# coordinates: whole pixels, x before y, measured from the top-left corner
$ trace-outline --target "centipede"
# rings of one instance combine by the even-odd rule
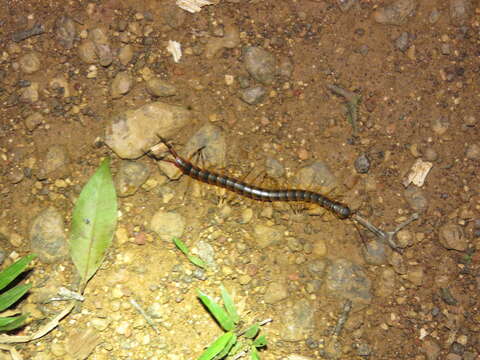
[[[269,189],[249,184],[238,179],[200,168],[178,154],[175,150],[172,145],[163,139],[160,140],[167,148],[169,153],[173,158],[173,160],[167,159],[162,159],[175,165],[183,174],[201,182],[216,186],[255,200],[270,202],[280,201],[287,202],[304,202],[317,204],[324,208],[341,219],[346,219],[352,216],[353,213],[349,207],[339,202],[330,199],[322,194],[312,191],[300,189]]]

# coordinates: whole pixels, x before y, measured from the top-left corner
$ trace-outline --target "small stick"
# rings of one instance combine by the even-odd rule
[[[328,84],[327,86],[329,90],[338,95],[344,97],[347,101],[347,108],[348,112],[347,117],[352,126],[352,137],[356,137],[358,133],[358,127],[357,123],[358,117],[358,113],[357,109],[361,99],[361,96],[353,92],[351,92],[332,84]]]
[[[34,36],[42,34],[46,31],[43,25],[38,23],[32,26],[32,28],[15,32],[12,36],[12,40],[15,42],[19,42],[31,37]]]
[[[334,330],[333,335],[338,337],[343,328],[345,323],[347,320],[352,307],[352,302],[351,300],[347,300],[344,304],[343,308]]]
[[[147,322],[154,330],[158,335],[160,332],[158,328],[156,326],[154,322],[151,318],[136,301],[135,299],[130,299],[130,302],[135,309],[144,317]]]

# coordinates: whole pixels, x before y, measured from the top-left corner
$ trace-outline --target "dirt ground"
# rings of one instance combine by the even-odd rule
[[[400,232],[401,252],[387,250],[375,263],[364,248],[376,238],[350,220],[329,215],[311,216],[306,206],[301,209],[255,201],[235,194],[226,196],[213,187],[182,178],[119,199],[119,230],[104,263],[87,287],[82,309],[67,316],[56,329],[41,339],[15,346],[25,359],[195,359],[222,331],[196,299],[196,288],[218,297],[220,282],[232,291],[248,322],[272,318],[262,329],[270,343],[260,354],[262,359],[480,359],[480,256],[480,120],[480,6],[467,0],[397,1],[222,0],[193,14],[179,8],[174,1],[2,1],[0,19],[0,240],[6,264],[30,252],[30,228],[37,214],[53,205],[62,215],[68,232],[75,199],[104,156],[111,156],[114,177],[122,161],[103,141],[112,115],[156,100],[185,107],[195,112],[195,122],[169,139],[180,152],[195,132],[208,122],[220,128],[226,140],[226,167],[215,170],[242,179],[252,170],[266,171],[265,159],[277,159],[286,171],[280,187],[289,187],[299,169],[318,159],[328,166],[339,183],[331,195],[386,231],[418,212],[421,217]],[[42,295],[62,286],[74,288],[75,268],[68,258],[48,264],[37,259],[27,279],[34,284],[31,295],[19,304],[33,315],[20,335],[32,332],[61,309],[63,304],[43,303]],[[147,226],[158,209],[177,212],[187,219],[182,239],[193,248],[201,239],[214,249],[215,268],[200,276],[170,243],[159,239]],[[351,312],[342,311],[349,297],[332,295],[310,267],[316,260],[329,265],[339,259],[358,265],[367,282],[368,301],[354,301]],[[258,103],[248,104],[238,96],[244,87],[260,85],[245,69],[243,49],[248,46],[262,47],[287,69],[264,87],[266,94]],[[88,63],[79,54],[79,43],[95,28],[103,28],[114,60],[109,64]],[[175,95],[157,99],[144,89],[145,68],[176,88]],[[239,30],[239,43],[207,57],[204,52],[210,38],[221,38],[228,24]],[[255,241],[258,225],[281,229],[280,241],[262,248]],[[331,84],[362,100],[356,108],[356,134],[348,116],[347,99],[330,89]],[[131,73],[132,83],[127,92],[112,97],[112,81],[121,70]],[[45,168],[45,156],[53,146],[60,146],[68,156],[53,172]],[[431,167],[422,184],[404,185],[417,160]],[[67,15],[74,25],[71,45],[61,43],[57,21]],[[163,179],[153,158],[144,155],[135,161],[149,169],[151,178]],[[183,57],[176,63],[167,49],[169,39],[182,44]],[[134,55],[125,64],[118,60],[118,49],[129,43]],[[40,34],[23,39],[20,32],[37,24],[44,26]],[[157,332],[131,302],[135,301],[154,319]],[[24,64],[21,59],[35,51],[40,66]],[[66,86],[53,86],[50,80],[61,77]],[[286,314],[297,305],[308,313]],[[337,333],[334,329],[343,315],[347,321]],[[269,181],[254,179],[257,185]]]

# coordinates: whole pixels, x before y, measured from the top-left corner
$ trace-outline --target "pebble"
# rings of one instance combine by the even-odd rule
[[[157,233],[163,241],[171,242],[173,237],[180,238],[183,234],[185,227],[186,222],[183,216],[175,212],[169,212],[162,210],[158,210],[153,216],[150,223],[150,229]]]
[[[44,159],[38,172],[38,178],[43,179],[55,172],[59,176],[66,174],[69,171],[67,167],[70,161],[69,157],[65,148],[61,145],[53,145],[48,149]]]
[[[66,236],[64,230],[64,220],[61,214],[53,207],[48,208],[43,210],[34,218],[30,230],[30,241],[32,252],[36,253],[41,261],[47,263],[52,264],[65,259],[68,254],[68,245]]]
[[[414,236],[412,232],[407,229],[402,229],[397,233],[396,238],[396,243],[399,247],[403,249],[405,248],[413,245],[413,240]]]
[[[393,268],[397,274],[403,275],[407,273],[407,268],[405,264],[404,259],[398,252],[391,252],[387,259],[389,264],[392,265]]]
[[[102,66],[106,67],[110,65],[113,61],[113,55],[109,43],[108,36],[105,29],[101,28],[93,28],[89,33],[89,38],[93,43],[95,47],[95,52],[98,57],[99,62]]]
[[[268,304],[272,304],[277,303],[287,298],[288,296],[288,290],[286,284],[283,282],[273,282],[268,285],[268,286],[264,296],[264,301]]]
[[[470,0],[449,0],[450,5],[449,10],[451,22],[456,25],[463,25],[467,22],[471,15],[472,9],[472,4]]]
[[[421,349],[425,354],[426,355],[428,360],[434,360],[438,359],[441,349],[439,345],[435,342],[432,340],[426,340],[421,343]]]
[[[179,133],[186,125],[190,124],[193,120],[191,111],[183,107],[159,102],[152,102],[133,110],[127,110],[113,116],[109,121],[106,127],[105,142],[121,159],[137,159],[145,153],[145,149],[149,149],[158,143],[158,135],[167,138]]]
[[[31,104],[37,102],[39,99],[39,83],[35,82],[33,82],[27,87],[23,88],[20,94],[20,100],[25,103],[29,103]]]
[[[192,252],[204,261],[209,267],[213,267],[216,266],[215,257],[215,250],[211,244],[205,241],[201,240],[200,240],[196,242],[195,246],[192,250]]]
[[[201,155],[203,166],[221,168],[225,168],[226,164],[226,156],[227,142],[224,130],[221,127],[208,123],[200,128],[188,141],[184,148],[184,152],[187,156],[191,156],[201,149]]]
[[[367,264],[374,265],[384,265],[387,261],[387,246],[384,241],[377,238],[367,241],[362,249],[362,253],[365,260]]]
[[[446,249],[450,249],[460,251],[465,251],[468,247],[468,242],[464,234],[462,227],[458,225],[454,224],[444,224],[439,230],[439,241]]]
[[[54,29],[57,40],[61,46],[67,49],[72,49],[76,34],[75,24],[73,20],[69,16],[65,15],[62,15],[56,19],[55,23],[55,27]]]
[[[424,268],[421,265],[417,265],[412,267],[408,269],[406,276],[409,281],[416,286],[420,286],[423,284],[425,272]]]
[[[93,318],[91,321],[92,326],[96,329],[100,331],[103,331],[107,329],[110,323],[110,320],[105,318]]]
[[[466,115],[464,119],[464,124],[468,127],[472,127],[476,126],[477,122],[477,118],[475,116],[471,115]]]
[[[295,185],[301,188],[315,189],[323,193],[329,193],[338,186],[338,181],[326,164],[320,161],[316,161],[311,164],[303,167],[298,170],[296,174],[294,179]]]
[[[289,306],[281,312],[279,319],[279,323],[283,324],[280,333],[281,340],[289,342],[294,342],[304,340],[305,337],[310,336],[314,329],[315,321],[315,308],[307,299],[300,299],[299,301],[295,302],[293,306]]]
[[[252,277],[250,275],[246,274],[239,276],[239,281],[240,285],[246,285],[250,283],[252,279]]]
[[[371,164],[369,158],[364,154],[363,154],[359,156],[355,159],[354,166],[357,172],[361,174],[365,174],[368,173]]]
[[[89,64],[94,64],[96,63],[98,58],[97,59],[96,51],[94,43],[89,39],[87,39],[82,41],[78,47],[78,53],[79,57],[84,63]]]
[[[365,273],[362,267],[345,259],[335,259],[327,270],[325,283],[327,290],[333,294],[342,298],[350,299],[352,302],[356,302],[364,304],[370,303],[372,298],[371,289],[371,282]]]
[[[293,72],[294,66],[292,60],[289,58],[283,58],[278,65],[277,70],[277,75],[284,79],[290,79]]]
[[[33,132],[37,127],[41,125],[44,120],[44,118],[42,114],[38,112],[34,112],[26,117],[24,121],[26,127],[28,131]]]
[[[395,284],[396,278],[395,271],[390,268],[384,268],[381,273],[379,281],[375,291],[375,294],[380,297],[387,297],[393,294],[393,293],[396,288]]]
[[[413,211],[417,212],[422,213],[426,211],[428,207],[428,201],[423,191],[420,189],[413,186],[409,186],[404,192],[405,199]]]
[[[261,102],[265,99],[266,94],[266,90],[264,87],[260,86],[255,86],[257,87],[252,87],[240,90],[239,95],[240,93],[240,98],[246,103],[250,105],[255,105]]]
[[[129,64],[132,60],[134,55],[133,47],[130,45],[128,44],[121,47],[118,54],[118,58],[121,64],[125,66]]]
[[[254,214],[252,209],[251,208],[247,208],[242,210],[241,215],[240,222],[241,224],[245,224],[249,223],[252,219]]]
[[[467,159],[476,161],[480,160],[480,145],[478,144],[470,144],[472,145],[468,145],[465,155],[466,155]]]
[[[326,241],[323,239],[316,239],[313,245],[312,254],[317,257],[320,258],[325,257],[327,254],[327,248]]]
[[[118,196],[122,197],[126,197],[135,194],[138,190],[145,182],[150,174],[149,169],[144,163],[124,160],[120,164],[119,170],[116,176],[116,180],[115,182]]]
[[[70,88],[69,84],[67,80],[64,76],[58,76],[49,81],[49,85],[50,89],[54,90],[57,93],[63,95],[63,98],[69,98],[71,95]]]
[[[168,97],[173,96],[177,94],[177,90],[175,86],[159,78],[154,76],[146,81],[146,89],[149,94],[153,96],[160,97]]]
[[[277,160],[276,159],[271,157],[267,157],[265,161],[266,172],[268,176],[272,177],[273,179],[277,179],[281,178],[285,176],[285,169],[283,165]]]
[[[240,37],[238,29],[235,25],[227,24],[224,29],[224,36],[220,38],[216,37],[211,37],[208,41],[205,47],[205,55],[207,59],[212,59],[218,55],[223,48],[231,49],[237,47],[240,43]]]
[[[396,0],[384,6],[380,7],[373,13],[374,20],[379,23],[383,24],[394,25],[400,25],[406,22],[407,18],[413,15],[417,6],[417,0]]]
[[[254,228],[254,238],[257,245],[260,249],[266,248],[282,242],[284,234],[284,230],[279,227],[274,227],[268,226],[261,224],[257,224]]]
[[[117,74],[114,78],[111,85],[111,96],[114,100],[115,99],[119,98],[126,94],[130,91],[133,82],[129,72],[125,71],[122,71],[118,73]]]
[[[409,33],[407,32],[402,32],[399,37],[395,40],[395,45],[397,48],[398,49],[403,52],[407,50],[410,45]]]
[[[34,52],[30,52],[20,57],[19,62],[20,67],[21,71],[22,71],[27,74],[31,74],[36,72],[40,69],[41,63],[38,54]]]
[[[437,159],[438,161],[438,154],[435,149],[432,148],[432,147],[428,147],[424,150],[424,154],[425,160],[426,160],[430,162],[435,162]]]
[[[244,48],[243,54],[244,56],[244,61],[246,69],[251,76],[256,80],[264,85],[268,85],[272,84],[275,78],[276,70],[276,60],[273,54],[260,47],[251,46]]]
[[[445,134],[449,128],[450,126],[450,122],[447,116],[441,116],[433,119],[431,126],[432,126],[432,130],[438,135],[440,136]]]

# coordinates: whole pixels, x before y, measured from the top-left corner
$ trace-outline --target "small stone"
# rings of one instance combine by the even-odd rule
[[[251,208],[247,208],[242,210],[240,222],[242,224],[246,224],[250,222],[252,220],[253,216],[253,211]]]
[[[91,40],[87,39],[83,41],[82,41],[80,45],[78,47],[78,54],[80,58],[84,63],[89,64],[94,64],[96,63],[98,58],[96,54],[95,44]]]
[[[283,230],[279,227],[272,227],[260,224],[257,224],[254,228],[254,238],[259,248],[263,249],[280,242],[283,238]]]
[[[355,168],[358,173],[363,174],[368,173],[368,172],[370,168],[370,161],[366,155],[364,154],[363,154],[356,158],[354,165],[356,167]]]
[[[127,44],[127,45],[121,47],[118,56],[118,58],[121,64],[125,66],[129,64],[133,58],[134,53],[133,48],[131,45]]]
[[[50,349],[51,353],[57,357],[61,357],[63,358],[66,353],[65,345],[62,343],[55,342],[51,344]]]
[[[447,131],[450,125],[450,123],[449,119],[445,116],[439,116],[441,117],[436,117],[432,122],[432,130],[438,135],[444,135]]]
[[[413,284],[417,286],[421,286],[423,284],[424,276],[424,270],[422,266],[416,266],[411,269],[409,269],[406,275],[407,275],[407,279]]]
[[[111,87],[111,95],[113,99],[119,98],[129,92],[131,88],[133,82],[129,72],[125,71],[120,71],[115,77],[112,82]]]
[[[321,239],[317,239],[314,243],[313,245],[312,254],[317,257],[320,258],[325,257],[327,253],[327,246],[325,240]]]
[[[450,14],[451,22],[456,25],[464,25],[471,16],[472,8],[472,4],[470,0],[450,0]]]
[[[269,52],[262,48],[258,47],[251,46],[244,49],[244,58],[245,66],[247,70],[253,78],[263,84],[268,85],[272,84],[274,80],[276,71],[276,60],[274,56]]]
[[[243,275],[242,274],[239,278],[239,283],[242,285],[246,285],[251,282],[252,278],[247,274]]]
[[[41,63],[41,62],[36,52],[32,52],[24,55],[19,59],[20,68],[23,72],[27,74],[31,74],[34,73],[40,69]]]
[[[266,292],[264,296],[264,301],[268,304],[272,304],[277,303],[287,298],[288,294],[288,290],[285,283],[281,282],[273,282],[268,285]]]
[[[261,86],[256,86],[258,87],[253,87],[241,90],[240,93],[240,98],[246,103],[251,105],[255,105],[263,101],[266,95],[266,90],[265,88]]]
[[[164,241],[170,242],[173,237],[180,238],[184,232],[185,226],[185,219],[179,214],[175,212],[167,212],[162,210],[158,210],[154,215],[150,223],[150,229],[156,232],[160,237]]]
[[[469,127],[473,127],[476,126],[477,122],[477,118],[475,116],[471,115],[466,115],[464,119],[464,124]]]
[[[426,355],[428,360],[437,360],[441,350],[440,346],[435,342],[432,340],[425,340],[421,345],[421,349],[425,354]]]
[[[439,233],[439,241],[445,248],[460,251],[465,251],[468,247],[468,242],[464,235],[463,229],[459,225],[453,224],[445,224],[440,228]]]
[[[426,160],[430,162],[435,162],[438,158],[438,153],[432,147],[428,147],[424,150],[424,154],[425,160]]]
[[[140,162],[128,161],[125,160],[121,162],[118,174],[116,175],[115,182],[117,192],[120,197],[126,197],[135,194],[142,185],[147,179],[149,175],[149,168],[144,164]]]
[[[61,15],[55,22],[55,32],[57,39],[61,46],[67,49],[71,49],[73,47],[73,43],[75,39],[76,31],[74,22],[69,16],[65,15]]]
[[[402,32],[400,36],[395,40],[395,44],[398,49],[403,52],[407,50],[410,44],[408,32]]]
[[[207,59],[212,59],[218,55],[223,48],[231,49],[234,48],[240,44],[240,37],[238,28],[235,26],[230,24],[226,24],[224,28],[224,36],[220,38],[216,37],[213,37],[209,39],[205,47],[205,55]]]
[[[29,86],[22,89],[20,96],[20,100],[25,103],[29,103],[31,104],[37,102],[39,99],[39,83],[35,82],[32,82]]]
[[[470,144],[472,145],[468,145],[465,155],[466,155],[467,159],[472,160],[476,160],[474,161],[480,160],[480,145],[476,144]]]
[[[153,96],[160,97],[168,97],[176,95],[177,91],[176,87],[157,77],[152,77],[146,81],[146,89],[149,94]]]
[[[41,165],[38,176],[41,178],[45,178],[49,175],[55,172],[61,174],[68,172],[69,157],[64,147],[60,145],[54,145],[49,148]]]
[[[111,321],[105,318],[93,318],[91,321],[92,326],[96,329],[100,331],[103,331],[107,329]]]
[[[407,202],[413,211],[417,212],[422,213],[427,210],[428,206],[428,201],[423,191],[420,189],[413,186],[409,186],[404,192],[404,196]]]
[[[117,240],[120,246],[128,242],[129,241],[127,229],[121,226],[119,226],[116,231],[115,234]]]
[[[404,249],[405,248],[412,245],[413,243],[413,236],[412,232],[407,229],[402,229],[397,233],[396,238],[396,243],[399,247]]]
[[[417,6],[417,0],[395,0],[387,5],[379,8],[372,14],[376,22],[384,24],[396,25],[400,25],[406,22],[408,17],[412,16]]]

